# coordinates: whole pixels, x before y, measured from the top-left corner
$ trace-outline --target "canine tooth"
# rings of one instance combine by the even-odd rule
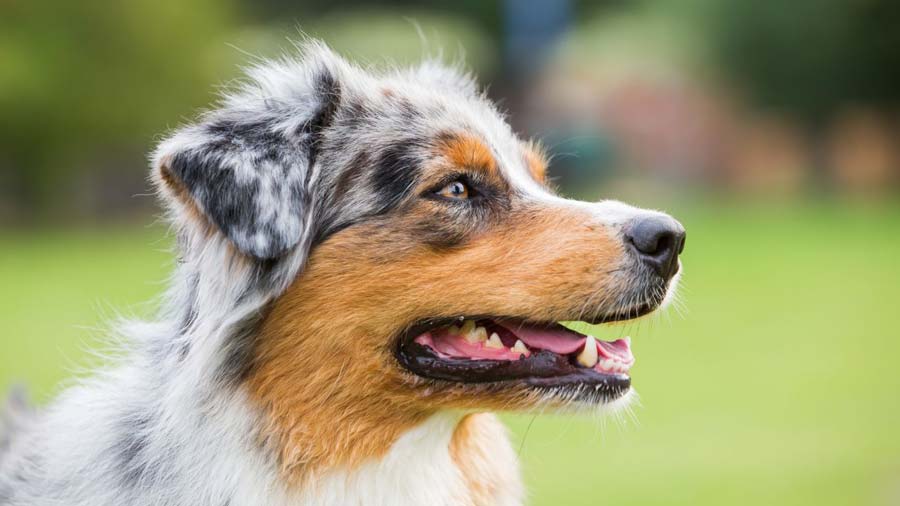
[[[504,346],[497,333],[492,333],[485,343],[484,346],[488,348],[502,349]]]
[[[473,344],[486,341],[488,338],[487,333],[485,328],[479,326],[472,331],[464,335],[465,340],[470,343]]]
[[[460,329],[457,325],[453,325],[449,327],[448,326],[447,330],[449,334],[454,335],[459,335],[460,333]]]
[[[517,339],[514,345],[511,349],[514,353],[515,352],[521,353],[527,356],[530,355],[530,351],[527,347],[521,340]]]
[[[578,363],[586,367],[594,367],[598,361],[598,356],[597,345],[594,337],[589,335],[588,334],[585,341],[584,348],[577,357]]]
[[[459,334],[465,336],[469,335],[475,328],[475,321],[471,320],[465,320],[462,324],[459,329]]]

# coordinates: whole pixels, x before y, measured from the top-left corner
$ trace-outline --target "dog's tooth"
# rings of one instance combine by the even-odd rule
[[[459,335],[466,336],[474,331],[476,325],[474,320],[464,320],[462,324],[459,329]]]
[[[517,352],[526,355],[524,356],[529,356],[531,352],[527,347],[521,340],[517,339],[514,345],[511,349],[513,352]]]
[[[488,338],[486,328],[479,326],[470,332],[464,335],[465,340],[470,343],[473,344],[486,341]]]
[[[597,345],[594,337],[589,335],[588,334],[585,341],[584,348],[577,357],[578,363],[585,367],[594,367],[598,362],[598,356]]]
[[[490,336],[484,344],[486,348],[502,349],[504,346],[497,333],[495,332],[490,335]]]
[[[448,333],[451,335],[459,335],[460,333],[460,329],[457,325],[452,325],[447,328]]]

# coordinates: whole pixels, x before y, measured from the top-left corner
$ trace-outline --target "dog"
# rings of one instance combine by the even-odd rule
[[[17,402],[8,410],[0,458],[0,505],[518,505],[526,496],[506,431],[492,411],[548,409],[597,409],[621,407],[631,398],[630,367],[634,360],[628,340],[601,341],[561,326],[560,321],[612,322],[636,319],[654,311],[672,297],[680,272],[685,229],[671,216],[610,201],[589,204],[557,197],[546,177],[547,161],[536,143],[521,141],[467,73],[430,61],[408,69],[368,70],[351,64],[321,43],[308,41],[292,56],[259,64],[213,109],[161,142],[151,158],[151,178],[166,207],[177,238],[178,260],[160,317],[154,322],[124,324],[125,350],[114,364],[65,391],[45,409],[32,411]]]

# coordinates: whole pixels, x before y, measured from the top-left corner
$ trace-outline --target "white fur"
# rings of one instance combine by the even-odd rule
[[[299,497],[299,504],[330,506],[357,505],[409,506],[416,505],[451,506],[466,504],[468,497],[467,489],[461,473],[452,460],[449,451],[451,437],[462,415],[454,413],[442,413],[431,418],[419,426],[405,433],[382,459],[370,462],[349,473],[342,471],[332,472],[316,477],[317,484]]]

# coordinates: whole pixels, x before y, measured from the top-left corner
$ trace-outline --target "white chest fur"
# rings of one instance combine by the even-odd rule
[[[432,417],[399,438],[384,457],[368,462],[350,472],[330,472],[316,478],[314,486],[305,490],[298,498],[300,504],[323,506],[370,505],[398,506],[413,505],[452,506],[467,505],[516,505],[521,503],[522,492],[514,455],[509,445],[503,427],[490,415],[476,415],[479,419],[477,424],[470,419],[465,442],[454,441],[454,436],[465,415],[454,413],[442,413]],[[492,446],[474,454],[461,455],[469,446],[485,443]],[[484,461],[487,455],[496,462]]]

